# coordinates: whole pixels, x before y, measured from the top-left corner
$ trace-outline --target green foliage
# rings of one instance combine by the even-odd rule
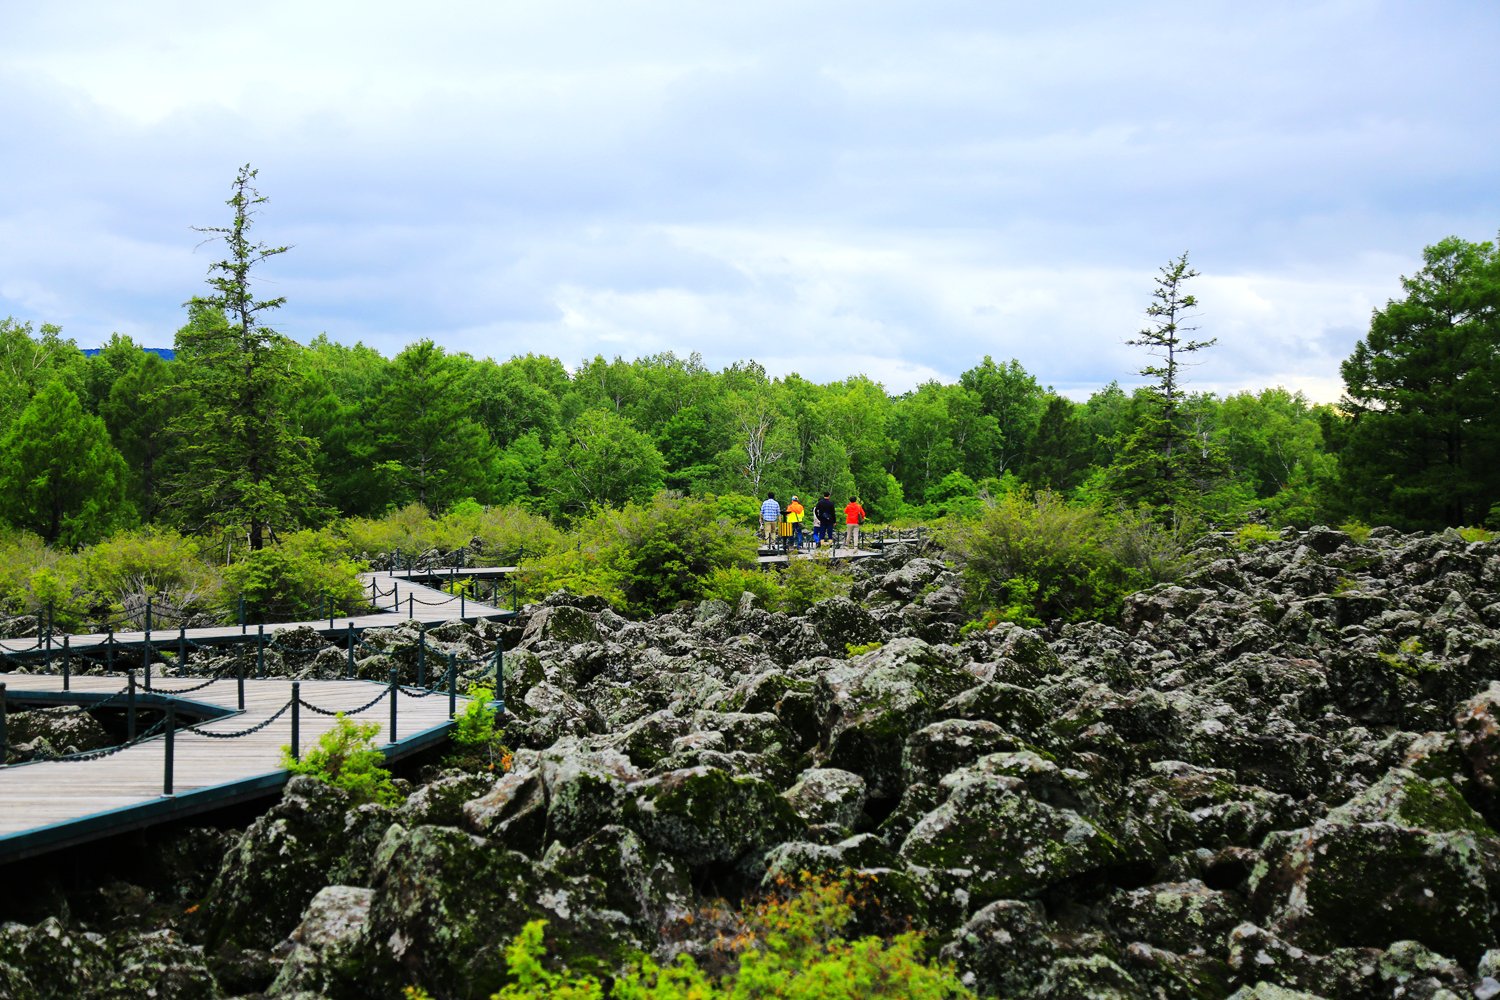
[[[566,516],[578,516],[598,507],[646,502],[661,487],[664,467],[661,455],[649,437],[639,431],[629,419],[609,410],[591,409],[580,415],[569,427],[564,437],[548,450],[542,472],[555,511]]]
[[[976,610],[994,610],[996,618],[1032,625],[1056,619],[1110,618],[1117,613],[1126,594],[1179,573],[1185,560],[1172,532],[1131,511],[1110,517],[1091,504],[1069,503],[1055,493],[1021,490],[1002,495],[977,519],[950,526],[944,534],[947,548],[958,556],[968,584],[969,599]]]
[[[1435,669],[1436,665],[1425,656],[1425,649],[1419,637],[1411,636],[1399,641],[1394,652],[1382,652],[1378,654],[1383,662],[1394,671],[1409,677],[1417,677],[1429,670]]]
[[[47,383],[25,406],[0,439],[0,508],[11,524],[40,535],[45,541],[71,547],[94,541],[132,518],[125,500],[127,472],[123,458],[112,444],[102,419],[85,413],[77,395],[59,380]]]
[[[327,604],[344,616],[367,606],[366,593],[357,576],[365,567],[347,557],[344,543],[330,529],[297,532],[281,539],[279,544],[249,553],[224,569],[226,606],[233,608],[243,597],[248,621],[292,621],[314,619],[326,613]]]
[[[375,458],[383,479],[388,502],[399,504],[414,502],[439,510],[469,495],[488,496],[500,454],[483,426],[469,415],[473,404],[464,391],[466,371],[472,363],[465,357],[451,356],[428,338],[406,348],[381,372],[375,387],[375,410],[372,423],[375,434]]]
[[[736,965],[719,976],[704,970],[686,953],[666,967],[643,955],[613,978],[609,986],[592,974],[549,968],[545,937],[547,920],[530,920],[505,948],[505,960],[511,981],[491,1000],[530,1000],[542,997],[571,1000],[758,1000],[769,997],[793,1000],[862,1000],[873,996],[921,1000],[972,997],[949,965],[931,963],[924,957],[921,936],[913,932],[886,939],[870,935],[851,941],[841,936],[854,914],[855,895],[841,883],[808,882],[789,898],[764,901],[743,917],[744,931],[727,944]],[[415,986],[406,991],[407,1000],[430,1000],[430,995]]]
[[[503,732],[497,728],[498,713],[494,703],[494,690],[490,687],[476,684],[467,691],[468,702],[454,716],[455,725],[452,735],[455,751],[445,761],[448,765],[487,770],[508,770],[512,756],[509,750],[503,743]]]
[[[176,335],[178,405],[173,423],[180,465],[171,487],[174,515],[192,527],[222,530],[247,539],[250,549],[259,550],[279,533],[321,518],[313,459],[316,445],[291,420],[292,408],[308,387],[305,370],[296,363],[300,348],[288,338],[263,325],[263,315],[284,305],[284,298],[256,299],[251,279],[263,263],[289,249],[251,242],[249,235],[256,207],[267,200],[252,186],[257,173],[246,164],[232,184],[231,224],[198,230],[224,239],[227,257],[211,265],[208,282],[213,294],[192,299],[189,321]]]
[[[1467,542],[1486,542],[1493,541],[1496,533],[1482,527],[1460,527],[1456,530],[1462,539]]]
[[[1234,545],[1241,550],[1248,549],[1279,540],[1279,532],[1269,526],[1255,523],[1249,523],[1238,529],[1234,537]]]
[[[1390,301],[1372,316],[1369,332],[1340,367],[1347,391],[1342,405],[1352,416],[1339,464],[1345,503],[1355,514],[1410,530],[1480,522],[1500,497],[1500,423],[1495,420],[1496,387],[1500,382],[1500,251],[1494,243],[1474,243],[1453,236],[1425,249],[1423,269],[1402,281],[1405,298]]]
[[[358,723],[338,712],[333,728],[321,735],[314,746],[299,759],[294,759],[291,746],[283,746],[281,766],[294,774],[307,775],[348,791],[356,804],[371,802],[387,805],[396,805],[403,799],[384,766],[384,756],[374,745],[373,738],[381,731],[377,722]]]
[[[859,644],[845,643],[846,655],[851,658],[859,656],[865,653],[871,652],[882,647],[883,643],[879,641],[875,641],[867,643]]]
[[[1340,525],[1340,530],[1351,537],[1355,542],[1364,543],[1369,539],[1372,530],[1370,526],[1358,521],[1350,521]]]
[[[705,597],[704,582],[716,569],[754,565],[755,543],[752,533],[722,517],[713,499],[694,499],[661,492],[645,504],[630,503],[620,510],[604,510],[577,525],[566,545],[521,569],[521,582],[527,594],[537,596],[561,587],[580,594],[599,594],[631,612],[653,613]]]
[[[703,580],[703,599],[716,599],[735,607],[743,593],[751,593],[758,599],[761,606],[770,609],[776,606],[779,593],[779,587],[776,574],[770,571],[740,566],[714,568]]]
[[[813,605],[829,598],[847,594],[852,584],[852,579],[846,569],[829,559],[816,557],[794,558],[778,574],[778,593],[775,609],[792,614],[801,614]]]
[[[457,503],[443,516],[434,518],[424,506],[414,503],[392,511],[380,518],[352,518],[339,523],[334,530],[345,539],[347,554],[358,557],[400,551],[410,555],[430,550],[449,551],[467,546],[476,539],[481,543],[481,554],[498,558],[513,559],[524,550],[527,559],[543,555],[560,545],[562,534],[544,517],[518,506],[487,507],[471,501]]]
[[[801,614],[814,604],[831,597],[847,594],[853,582],[846,569],[827,558],[804,557],[793,559],[785,568],[764,570],[741,567],[725,567],[711,571],[703,581],[702,596],[736,605],[742,593],[751,592],[766,610]]]

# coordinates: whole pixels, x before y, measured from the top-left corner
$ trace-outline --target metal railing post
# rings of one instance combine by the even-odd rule
[[[450,718],[456,713],[456,689],[457,679],[455,654],[449,652],[447,677],[449,702],[449,714]]]
[[[0,682],[0,767],[5,767],[7,744],[7,723],[6,686],[5,682]]]
[[[147,638],[143,644],[143,660],[142,667],[143,671],[144,687],[147,691],[151,691],[151,646],[148,633]]]
[[[242,594],[237,601],[239,622],[243,636],[247,630],[247,624],[245,610],[245,600]]]
[[[390,670],[390,736],[388,742],[392,744],[397,742],[398,701],[399,689],[397,668],[393,667]]]
[[[408,599],[408,618],[411,619],[414,615],[414,611],[413,596],[409,594]]]
[[[353,622],[349,622],[347,632],[347,677],[351,679],[355,677],[355,643],[356,641]]]
[[[166,708],[164,755],[164,773],[163,796],[174,796],[174,760],[175,738],[175,705],[169,701]]]
[[[257,677],[263,680],[266,676],[266,671],[264,659],[264,649],[265,641],[264,624],[258,625],[257,642]]]
[[[134,742],[136,738],[137,726],[136,693],[136,682],[134,670],[128,671],[127,710],[127,742]]]
[[[392,594],[393,602],[392,609],[398,614],[400,607],[399,590],[399,582],[393,579],[392,584]]]
[[[53,605],[49,602],[47,607],[46,626],[42,641],[44,649],[44,660],[46,671],[50,674],[52,656]]]
[[[426,651],[425,626],[419,622],[419,644],[417,664],[417,679],[418,687],[426,689]]]
[[[112,672],[114,667],[114,631],[112,623],[108,629],[106,640],[106,666],[108,672]]]
[[[334,609],[331,595],[325,595],[325,600],[327,615],[329,622],[329,628],[333,629],[335,625],[334,620]]]
[[[460,598],[460,621],[464,620],[466,612],[466,597],[465,592],[461,589],[459,594]]]
[[[237,699],[238,708],[242,713],[245,707],[244,694],[244,663],[242,658],[236,657],[235,663],[236,667]]]
[[[300,682],[293,681],[291,687],[291,755],[293,760],[300,760]]]
[[[188,663],[188,654],[185,631],[185,624],[180,623],[179,630],[178,653],[178,665],[180,673],[184,673]]]
[[[63,660],[62,671],[63,687],[65,691],[70,690],[71,659],[70,636],[65,635],[63,638]]]

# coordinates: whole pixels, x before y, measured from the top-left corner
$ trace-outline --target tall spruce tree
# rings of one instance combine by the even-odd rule
[[[1136,427],[1118,451],[1108,474],[1112,490],[1132,502],[1143,502],[1155,508],[1165,520],[1174,522],[1195,511],[1201,498],[1223,472],[1223,460],[1206,435],[1191,432],[1184,406],[1183,371],[1189,356],[1216,343],[1217,338],[1196,341],[1187,336],[1195,330],[1190,315],[1197,307],[1197,298],[1186,290],[1187,283],[1200,273],[1190,267],[1186,252],[1160,269],[1147,313],[1148,325],[1126,344],[1143,347],[1156,361],[1139,368],[1139,374],[1155,381],[1144,390],[1148,404]]]
[[[232,209],[230,225],[194,228],[226,243],[227,256],[211,265],[208,280],[212,293],[189,301],[190,321],[177,333],[176,348],[180,371],[179,409],[174,424],[180,432],[182,466],[170,495],[178,517],[190,525],[243,533],[250,550],[260,550],[280,530],[298,526],[318,514],[311,439],[298,433],[289,417],[290,404],[300,391],[303,367],[294,363],[297,344],[263,324],[262,315],[285,304],[284,297],[257,299],[251,281],[258,266],[289,249],[251,241],[250,232],[257,206],[268,201],[252,185],[258,173],[247,164],[240,168],[227,203]]]

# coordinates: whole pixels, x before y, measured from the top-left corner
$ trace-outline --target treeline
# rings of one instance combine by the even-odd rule
[[[530,355],[499,361],[452,352],[424,339],[392,358],[320,337],[303,347],[243,319],[221,299],[196,300],[168,361],[119,335],[89,357],[55,327],[5,320],[0,328],[0,511],[9,524],[65,546],[85,544],[139,523],[260,543],[343,516],[373,517],[415,502],[439,513],[462,501],[522,507],[562,523],[668,489],[691,495],[856,495],[881,522],[977,511],[985,501],[1028,487],[1117,508],[1147,508],[1206,523],[1227,523],[1262,508],[1274,523],[1362,520],[1411,528],[1484,523],[1500,498],[1500,260],[1493,246],[1453,239],[1428,249],[1423,271],[1405,281],[1407,297],[1380,310],[1343,370],[1349,393],[1340,406],[1318,405],[1280,387],[1222,397],[1152,384],[1130,391],[1112,383],[1079,402],[1060,396],[1015,361],[980,360],[953,384],[930,382],[898,395],[862,375],[820,385],[794,374],[773,378],[753,360],[710,371],[697,354],[585,360],[570,372],[558,358]]]

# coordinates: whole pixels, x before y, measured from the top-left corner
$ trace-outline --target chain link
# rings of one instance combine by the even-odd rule
[[[278,719],[291,708],[292,702],[290,698],[276,713],[254,726],[243,730],[227,733],[203,730],[193,727],[186,728],[181,732],[213,739],[234,739],[250,735],[266,728]]]

